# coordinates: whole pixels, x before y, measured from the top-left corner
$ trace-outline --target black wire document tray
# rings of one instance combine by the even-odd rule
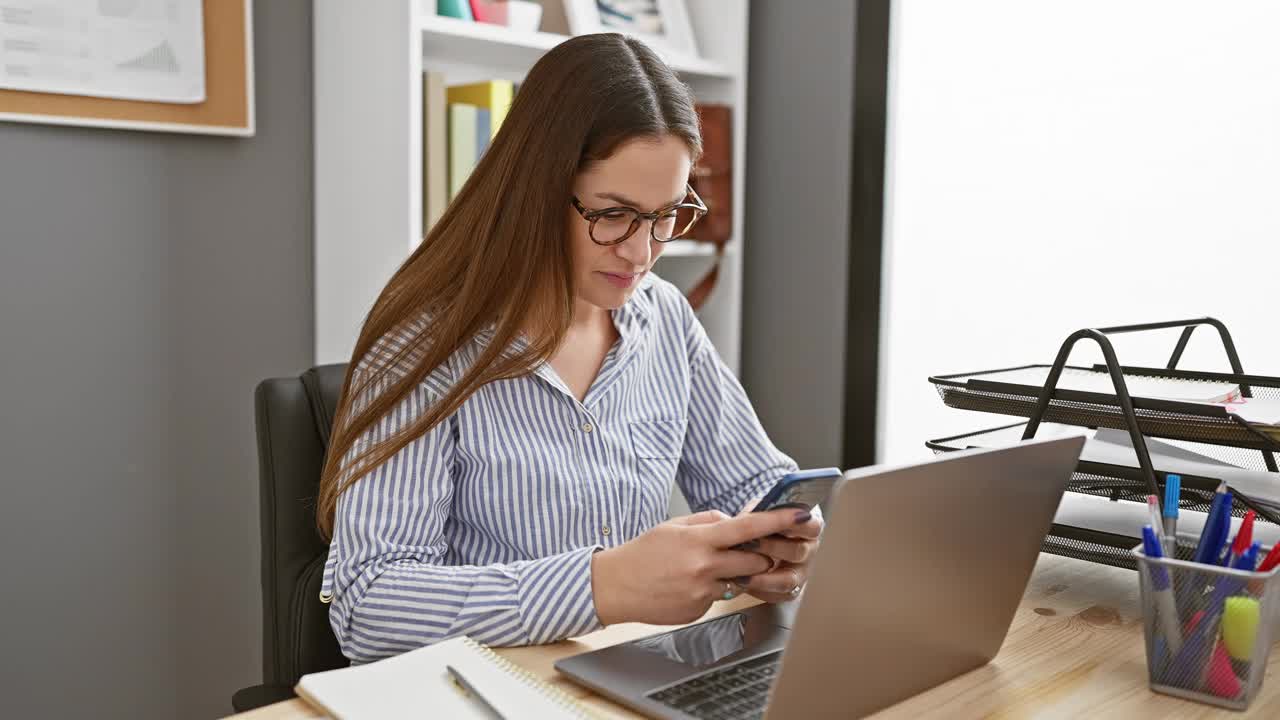
[[[1242,407],[1270,412],[1270,402],[1280,402],[1280,377],[1245,374],[1231,337],[1224,324],[1211,317],[1191,320],[1080,330],[1067,337],[1052,365],[1032,365],[929,377],[947,407],[1029,418],[1026,422],[926,442],[935,453],[999,445],[1035,437],[1043,422],[1090,429],[1092,437],[1067,488],[1059,516],[1045,542],[1043,551],[1124,567],[1137,567],[1130,549],[1139,544],[1147,494],[1163,498],[1167,472],[1156,472],[1148,445],[1150,441],[1166,468],[1171,454],[1186,452],[1201,462],[1196,472],[1176,471],[1182,478],[1179,506],[1195,518],[1209,509],[1214,490],[1224,481],[1233,489],[1233,515],[1241,516],[1250,508],[1258,514],[1260,535],[1274,535],[1280,543],[1280,478],[1274,454],[1280,447],[1280,419],[1253,423],[1240,416]],[[1182,331],[1166,368],[1121,366],[1108,335],[1181,327]],[[1176,367],[1195,328],[1206,325],[1216,328],[1231,367],[1230,373],[1181,370]],[[1090,367],[1067,365],[1070,352],[1081,339],[1097,343],[1106,362]],[[1090,444],[1105,432],[1126,441],[1126,452],[1089,459]],[[1197,538],[1184,536],[1185,525],[1179,522],[1178,555],[1190,558]]]
[[[1273,434],[1280,434],[1280,428],[1251,424],[1222,406],[1190,401],[1132,395],[1133,412],[1140,431],[1147,436],[1216,444],[1259,450],[1280,450]],[[1035,414],[1043,387],[1005,382],[999,380],[1018,371],[1038,370],[1051,371],[1052,365],[1025,365],[997,370],[929,377],[946,405],[954,408],[1030,418]],[[1117,395],[1085,391],[1058,389],[1042,415],[1042,421],[1089,427],[1128,429],[1126,414]],[[1273,377],[1122,366],[1121,371],[1127,383],[1140,384],[1146,379],[1173,383],[1211,383],[1249,388],[1252,397],[1280,399],[1280,378]],[[1099,364],[1092,367],[1063,366],[1063,377],[1110,378],[1107,366]]]

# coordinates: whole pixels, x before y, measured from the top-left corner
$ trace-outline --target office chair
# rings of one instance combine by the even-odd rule
[[[234,711],[241,712],[295,697],[293,687],[303,674],[348,666],[328,623],[328,606],[319,601],[319,590],[328,548],[315,525],[315,498],[346,369],[345,363],[314,367],[298,377],[266,379],[255,390],[256,431],[259,457],[263,610],[263,684],[237,690],[232,699]],[[689,513],[688,506],[677,488],[671,498],[672,517]]]
[[[238,690],[231,699],[235,711],[240,712],[294,697],[293,687],[303,674],[348,666],[328,623],[328,606],[319,601],[319,590],[328,547],[315,526],[315,500],[324,459],[347,365],[335,364],[311,368],[298,377],[268,379],[259,384],[255,392],[256,425],[259,462],[261,508],[263,616],[263,684]]]

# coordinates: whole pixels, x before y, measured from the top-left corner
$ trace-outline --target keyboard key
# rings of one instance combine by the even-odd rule
[[[758,719],[763,716],[768,693],[776,676],[782,651],[772,653],[714,671],[650,694],[652,699],[703,720],[724,720]]]
[[[677,706],[683,708],[691,708],[696,706],[705,701],[715,696],[711,694],[701,691],[695,691],[679,697],[676,702]]]

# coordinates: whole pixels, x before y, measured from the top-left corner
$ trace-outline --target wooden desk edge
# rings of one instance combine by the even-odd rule
[[[943,720],[971,717],[1026,717],[1037,715],[1142,718],[1213,718],[1280,717],[1280,677],[1280,653],[1271,653],[1266,680],[1249,711],[1242,714],[1155,693],[1149,690],[1138,602],[1138,579],[1135,572],[1042,553],[998,657],[989,664],[901,702],[877,714],[876,718],[936,718]],[[639,718],[636,714],[567,680],[553,669],[559,658],[660,632],[670,628],[632,623],[607,628],[573,640],[543,646],[495,649],[501,655],[575,697],[601,717],[616,720]],[[297,698],[234,716],[235,720],[300,720],[325,717]],[[702,619],[720,616],[757,603],[749,597],[716,604]]]

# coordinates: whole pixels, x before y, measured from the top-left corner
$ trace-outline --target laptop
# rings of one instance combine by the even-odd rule
[[[559,660],[554,666],[569,678],[646,715],[664,720],[821,717],[846,718],[870,714],[991,661],[1001,646],[1085,441],[1082,436],[1025,441],[1007,448],[954,452],[918,464],[850,470],[825,508],[827,525],[801,598],[778,605],[765,604],[661,634]]]

